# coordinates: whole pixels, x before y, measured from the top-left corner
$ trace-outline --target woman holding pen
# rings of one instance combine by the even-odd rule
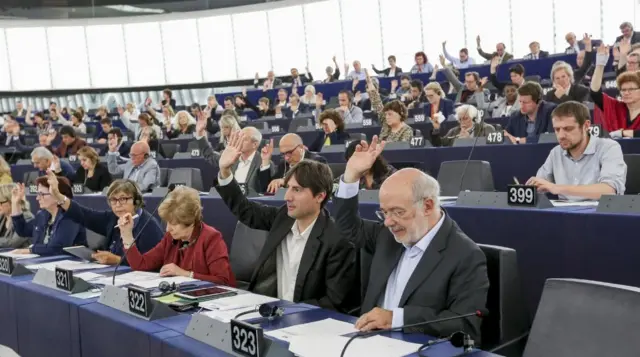
[[[141,250],[145,252],[151,249],[161,240],[163,233],[159,223],[150,213],[143,209],[144,204],[142,194],[134,181],[121,179],[114,181],[109,187],[106,195],[110,210],[100,211],[85,207],[69,197],[64,198],[59,189],[59,181],[52,173],[47,176],[51,194],[60,204],[60,209],[64,211],[66,217],[94,232],[105,236],[106,240],[100,248],[92,257],[101,264],[115,265],[119,263],[124,252],[122,241],[124,237],[133,238],[139,236],[138,245]],[[126,215],[133,217],[133,223],[124,227],[117,227],[118,220]],[[126,265],[126,261],[121,264]]]

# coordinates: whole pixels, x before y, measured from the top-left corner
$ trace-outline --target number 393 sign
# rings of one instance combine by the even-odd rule
[[[508,185],[507,195],[508,205],[521,206],[535,207],[537,204],[537,190],[535,186],[521,185]]]
[[[230,323],[231,333],[231,343],[232,351],[246,357],[259,357],[263,356],[264,337],[262,328],[240,321],[231,319]]]

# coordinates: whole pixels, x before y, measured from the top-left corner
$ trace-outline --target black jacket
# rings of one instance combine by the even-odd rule
[[[82,185],[93,192],[102,192],[104,188],[109,186],[112,181],[112,177],[107,168],[105,164],[99,162],[95,167],[93,176],[89,178],[86,177],[86,170],[81,166],[76,170],[76,174],[74,183],[84,184]]]
[[[350,134],[348,132],[340,131],[335,131],[329,134],[330,140],[330,145],[344,144],[350,138]],[[322,131],[318,133],[316,138],[313,143],[309,146],[309,150],[316,152],[321,152],[323,147],[326,140],[327,135]]]
[[[569,101],[574,101],[581,102],[585,101],[589,98],[590,94],[590,90],[585,86],[581,84],[575,84],[575,83],[570,86],[569,93],[559,98],[555,95],[556,88],[549,91],[545,96],[544,100],[551,103],[560,104]]]
[[[351,297],[358,295],[357,285],[356,251],[354,245],[347,240],[341,238],[334,222],[326,210],[322,210],[314,225],[304,248],[296,279],[293,301],[307,303],[329,309],[345,312],[357,305]],[[287,215],[287,206],[275,207],[248,200],[243,194],[235,179],[224,187],[216,183],[216,189],[233,214],[248,227],[269,232],[268,236],[256,262],[256,270],[253,272],[249,287],[249,291],[277,298],[277,252],[296,220]]]

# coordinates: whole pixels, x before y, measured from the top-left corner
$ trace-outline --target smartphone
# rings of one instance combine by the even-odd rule
[[[194,300],[199,299],[204,299],[219,298],[233,296],[238,294],[234,291],[229,290],[219,287],[210,287],[208,288],[202,288],[184,291],[175,293],[176,296],[186,299]]]

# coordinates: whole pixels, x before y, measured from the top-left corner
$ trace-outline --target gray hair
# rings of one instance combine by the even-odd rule
[[[455,109],[456,114],[456,118],[459,122],[464,115],[469,115],[474,123],[478,123],[478,111],[476,107],[472,105],[465,104],[460,106]]]
[[[574,74],[572,66],[567,63],[563,61],[556,61],[552,66],[550,78],[553,81],[554,76],[557,71],[564,70],[567,74],[572,84],[574,81]]]
[[[259,143],[262,141],[262,135],[258,129],[254,127],[250,126],[248,126],[242,129],[242,130],[246,132],[252,140],[253,141]]]
[[[40,146],[34,149],[31,154],[31,158],[34,159],[38,158],[39,159],[43,159],[52,160],[53,158],[53,154],[47,148]]]
[[[412,190],[414,202],[421,202],[425,199],[430,199],[433,201],[436,208],[440,206],[439,198],[440,194],[440,186],[437,180],[431,176],[421,171],[412,184]]]
[[[625,27],[629,27],[632,31],[633,29],[633,24],[630,22],[624,22],[620,25],[619,29],[621,30],[625,28]]]

